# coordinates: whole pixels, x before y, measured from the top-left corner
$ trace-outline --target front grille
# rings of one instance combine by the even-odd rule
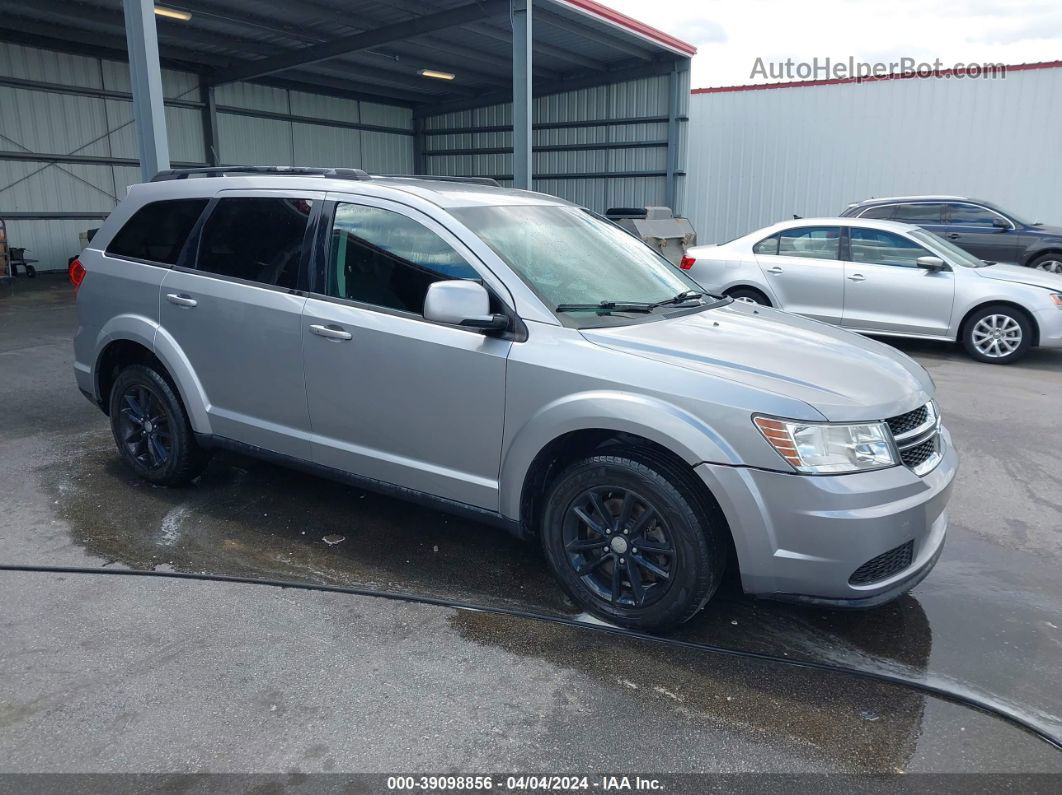
[[[894,436],[898,436],[908,432],[924,424],[929,418],[926,405],[904,414],[885,420]]]
[[[913,558],[913,551],[914,541],[911,540],[868,561],[858,568],[849,578],[849,585],[868,585],[885,579],[911,565]]]
[[[939,434],[939,419],[934,404],[929,403],[911,411],[885,420],[890,429],[902,463],[921,477],[934,469],[941,459],[941,452]]]
[[[901,459],[906,466],[913,469],[918,468],[936,454],[936,439],[933,437],[921,443],[905,449],[901,449],[900,454]]]

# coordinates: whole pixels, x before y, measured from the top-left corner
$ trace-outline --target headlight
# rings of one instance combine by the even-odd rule
[[[1050,293],[1049,297],[1051,300],[1057,307],[1062,308],[1062,294],[1054,293]]]
[[[783,458],[799,472],[811,474],[833,474],[878,469],[897,465],[885,423],[834,424],[784,420],[758,416],[752,419],[765,438]]]

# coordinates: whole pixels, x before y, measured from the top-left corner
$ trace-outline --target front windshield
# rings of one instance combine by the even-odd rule
[[[985,267],[988,263],[975,257],[971,254],[942,237],[922,229],[909,232],[911,237],[927,245],[932,249],[944,255],[948,262],[970,268],[978,268]]]
[[[650,303],[670,300],[687,291],[704,292],[697,283],[649,247],[611,222],[602,220],[579,208],[553,205],[522,205],[518,206],[485,206],[453,209],[452,213],[499,255],[553,311],[571,305],[599,305],[604,302],[627,303]],[[584,316],[598,314],[591,308],[575,312]]]

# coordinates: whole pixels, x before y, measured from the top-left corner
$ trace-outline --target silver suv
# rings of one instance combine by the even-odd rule
[[[150,184],[133,186],[70,271],[79,287],[75,372],[80,389],[109,416],[120,455],[139,476],[163,486],[185,483],[203,472],[210,450],[227,447],[495,523],[541,543],[550,566],[575,601],[604,620],[628,627],[657,630],[689,619],[713,596],[729,566],[749,594],[846,606],[874,606],[903,593],[925,577],[941,553],[957,456],[933,400],[934,386],[925,369],[890,347],[811,320],[703,293],[695,282],[637,239],[583,208],[553,197],[472,182],[371,176],[351,169],[220,169],[165,173]]]

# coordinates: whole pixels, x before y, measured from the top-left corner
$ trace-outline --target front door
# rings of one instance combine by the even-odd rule
[[[205,392],[212,431],[216,435],[302,459],[310,459],[309,429],[303,373],[301,319],[306,293],[296,291],[307,248],[307,231],[313,205],[323,199],[324,193],[279,191],[250,193],[225,190],[214,204],[202,228],[197,254],[189,266],[168,271],[162,284],[160,303],[161,333],[168,333],[187,357]]]
[[[986,261],[1013,264],[1018,260],[1020,244],[1019,234],[1014,230],[1014,225],[1006,218],[984,207],[967,203],[948,203],[947,208],[947,219],[946,232],[935,231],[976,257]]]
[[[496,510],[505,400],[506,358],[513,342],[473,330],[426,321],[422,314],[427,285],[445,279],[481,279],[474,256],[440,224],[413,209],[383,200],[339,196],[324,222],[329,225],[322,272],[304,309],[302,323],[307,391],[315,460],[320,464],[486,509]]]
[[[780,308],[818,320],[836,324],[841,322],[843,302],[843,265],[839,258],[841,235],[840,226],[808,226],[788,229],[777,234],[776,247],[763,241],[755,247],[755,257]]]
[[[954,274],[949,270],[935,272],[918,267],[916,260],[921,256],[937,256],[905,236],[884,230],[854,226],[849,229],[849,261],[845,263],[844,311],[843,326],[853,329],[918,335],[945,336],[949,328],[954,294]]]

